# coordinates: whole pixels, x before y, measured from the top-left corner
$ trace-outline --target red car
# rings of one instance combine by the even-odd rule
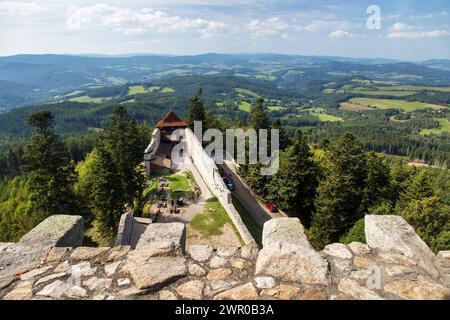
[[[277,207],[276,204],[272,203],[266,203],[265,205],[267,209],[271,212],[275,212],[277,211]]]

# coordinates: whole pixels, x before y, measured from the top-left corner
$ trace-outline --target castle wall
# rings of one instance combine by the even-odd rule
[[[255,243],[255,241],[246,227],[237,211],[232,203],[232,198],[231,193],[227,188],[220,175],[214,160],[207,155],[198,139],[194,134],[191,129],[187,128],[185,130],[185,139],[188,155],[191,157],[194,164],[212,193],[216,196],[232,220],[240,234],[245,244]]]

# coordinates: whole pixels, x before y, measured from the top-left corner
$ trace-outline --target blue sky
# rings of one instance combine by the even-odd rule
[[[369,1],[299,0],[230,0],[226,1],[186,0],[106,0],[102,1],[32,0],[0,0],[0,55],[9,55],[23,53],[68,53],[75,54],[90,53],[113,54],[138,53],[196,54],[209,52],[228,53],[271,52],[288,54],[394,58],[408,60],[419,60],[435,58],[450,58],[450,2],[446,0],[424,1],[410,1],[406,0],[386,1],[373,0]],[[370,16],[365,12],[369,5],[377,5],[381,11],[381,29],[367,29],[366,19]]]

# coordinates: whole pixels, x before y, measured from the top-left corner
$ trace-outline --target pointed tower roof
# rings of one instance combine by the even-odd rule
[[[163,118],[163,119],[158,122],[156,126],[157,128],[170,127],[186,127],[188,126],[187,123],[180,119],[178,117],[173,111],[169,111]]]

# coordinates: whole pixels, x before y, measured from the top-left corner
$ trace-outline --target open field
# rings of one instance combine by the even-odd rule
[[[320,121],[326,122],[330,122],[343,121],[343,119],[339,117],[332,115],[321,113],[312,113],[312,115],[314,115],[318,116]]]
[[[268,106],[268,110],[273,111],[281,111],[286,109],[285,107],[281,106]]]
[[[134,86],[130,86],[128,91],[128,95],[131,95],[149,93],[156,92],[156,91],[164,93],[173,92],[175,92],[175,90],[171,88],[167,87],[162,88],[162,89],[158,86],[153,86],[146,88],[144,86],[140,85],[136,85]]]
[[[434,118],[434,120],[439,122],[439,128],[429,129],[422,129],[420,132],[420,134],[424,135],[435,134],[450,133],[450,122],[445,118]]]
[[[260,97],[259,96],[258,94],[250,90],[241,88],[235,88],[235,91],[242,95],[245,95],[250,96],[256,98]]]
[[[68,101],[74,102],[87,103],[100,103],[105,101],[109,98],[94,98],[84,95],[86,96],[82,96],[68,99]]]
[[[356,104],[351,103],[347,102],[342,102],[344,103],[340,103],[340,105],[339,109],[343,110],[352,111],[358,111],[373,110],[373,108]]]
[[[247,102],[243,101],[240,101],[238,104],[240,110],[247,112],[250,112],[251,108],[251,104]]]
[[[349,91],[349,92],[357,94],[370,95],[378,95],[395,96],[400,97],[412,95],[416,93],[415,91],[398,91],[390,90],[392,91],[380,90],[365,90],[362,88],[356,88],[354,89]]]
[[[400,85],[396,86],[378,86],[377,88],[378,90],[407,91],[433,91],[450,92],[450,87],[429,86],[408,85]]]
[[[354,98],[349,100],[350,103],[363,106],[384,109],[401,109],[407,112],[412,112],[416,110],[430,108],[434,110],[445,109],[445,107],[443,106],[421,102],[416,101],[412,102],[401,100],[382,99],[362,98]]]

